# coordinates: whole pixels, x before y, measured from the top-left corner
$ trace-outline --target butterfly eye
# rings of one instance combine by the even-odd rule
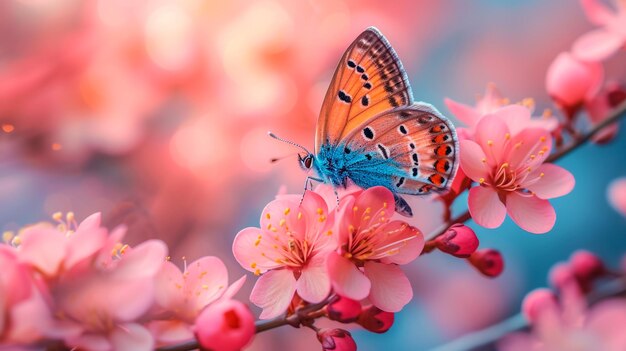
[[[305,157],[303,161],[304,162],[304,166],[308,169],[310,169],[311,168],[313,159],[311,155],[309,155]]]

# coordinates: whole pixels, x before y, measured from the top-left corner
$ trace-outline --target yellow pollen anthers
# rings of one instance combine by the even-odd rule
[[[508,168],[509,167],[509,163],[508,162],[504,162],[506,163],[503,163],[501,167],[504,168]]]
[[[207,284],[203,284],[202,287],[202,289],[207,290],[209,289],[209,286]]]
[[[258,276],[262,273],[261,272],[260,269],[256,269],[254,272],[255,275]]]
[[[255,247],[259,246],[260,242],[261,242],[261,238],[257,238],[254,244]]]
[[[270,213],[266,213],[266,217],[268,220],[272,218],[271,217]]]
[[[543,173],[544,172],[540,173],[539,177],[543,177],[546,175]]]
[[[323,212],[322,208],[317,208],[316,212],[318,215],[322,215],[323,213]]]
[[[482,176],[479,180],[479,184],[483,184],[485,182],[485,178],[482,178]]]
[[[536,155],[532,154],[530,156],[531,161],[532,159],[533,161],[536,157]]]
[[[369,207],[367,207],[364,213],[366,214],[370,214],[371,212],[371,208]]]
[[[119,251],[121,255],[124,255],[125,253],[129,247],[129,245],[125,244],[120,248],[120,250]]]
[[[256,262],[252,262],[250,265],[250,266],[252,269],[256,269],[257,265],[257,264]]]
[[[52,218],[56,221],[62,221],[63,215],[61,212],[55,212],[52,216]]]
[[[523,142],[519,142],[514,145],[515,149],[519,149],[523,144]]]
[[[492,140],[488,140],[487,143],[488,146],[493,146],[494,142]]]
[[[530,167],[528,167],[527,170],[527,172],[532,172],[532,168]]]
[[[302,212],[299,212],[297,218],[299,221],[302,217]]]
[[[331,236],[333,234],[332,230],[328,230],[326,234],[329,236]]]
[[[547,138],[545,136],[541,136],[543,137],[540,137],[540,141],[542,142],[546,142]]]
[[[318,219],[319,222],[324,222],[326,220],[326,216],[321,215]]]
[[[482,158],[481,161],[482,163],[486,163],[487,159],[486,158]]]
[[[14,232],[10,231],[7,231],[3,232],[3,237],[2,235],[3,242],[8,243],[10,243],[15,236]]]
[[[357,212],[359,208],[356,206],[353,207],[353,212]]]
[[[12,239],[11,244],[14,246],[19,246],[21,243],[21,238],[18,234],[18,236],[16,236]]]
[[[385,210],[388,206],[387,202],[383,202],[383,208],[385,208]]]
[[[206,271],[201,272],[198,276],[198,279],[201,279],[209,273]]]
[[[278,228],[274,227],[273,226],[270,230],[273,232],[277,232],[278,230]]]
[[[291,211],[290,208],[286,208],[283,213],[285,214],[283,215],[289,215],[290,211]]]
[[[285,219],[281,219],[279,222],[279,226],[285,226],[286,222],[286,221]]]
[[[75,220],[75,216],[73,212],[68,212],[66,215],[66,220],[67,222],[71,222]]]
[[[272,225],[270,222],[267,226],[267,229],[270,230],[271,230],[272,226]]]
[[[349,225],[348,230],[350,234],[354,234],[356,230],[354,226],[353,225]]]
[[[345,258],[349,259],[353,257],[354,256],[350,253],[348,252],[347,251],[344,255]]]
[[[531,109],[534,108],[535,104],[535,102],[533,98],[526,98],[521,101],[521,105]]]
[[[506,133],[505,135],[505,139],[508,140],[512,137],[511,136],[510,133]]]

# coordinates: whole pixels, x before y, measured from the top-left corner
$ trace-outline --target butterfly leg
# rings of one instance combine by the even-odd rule
[[[308,189],[310,185],[310,190],[313,190],[313,186],[312,181],[322,182],[323,183],[324,181],[322,179],[309,176],[306,177],[304,187],[304,192],[301,199],[300,203],[301,205],[304,197],[304,194]]]

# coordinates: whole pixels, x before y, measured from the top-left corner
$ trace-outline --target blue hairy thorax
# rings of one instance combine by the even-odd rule
[[[400,164],[392,159],[383,158],[379,153],[373,152],[367,152],[363,150],[354,150],[347,147],[343,144],[333,145],[325,144],[321,146],[319,153],[315,156],[314,163],[315,170],[323,181],[335,187],[346,187],[349,179],[358,186],[365,189],[376,186],[383,186],[395,193],[391,178],[392,175],[402,176]]]

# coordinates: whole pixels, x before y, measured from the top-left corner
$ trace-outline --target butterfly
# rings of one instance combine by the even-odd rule
[[[376,186],[384,186],[394,194],[396,211],[406,216],[412,216],[411,208],[401,195],[419,195],[448,189],[458,169],[458,141],[454,127],[436,108],[429,104],[421,102],[414,102],[407,75],[396,53],[387,40],[376,28],[370,27],[360,34],[348,48],[339,62],[325,97],[317,123],[314,154],[298,144],[307,154],[298,156],[301,167],[307,171],[314,170],[318,177],[308,176],[307,181],[313,180],[339,187],[347,187],[351,182],[364,189]]]

